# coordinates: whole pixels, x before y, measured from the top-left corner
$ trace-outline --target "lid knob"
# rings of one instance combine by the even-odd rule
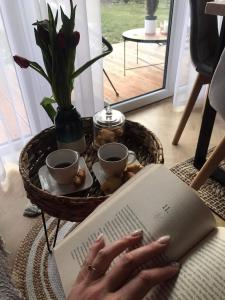
[[[112,110],[110,105],[107,105],[106,110],[106,119],[107,119],[111,120],[112,118]]]
[[[120,111],[113,109],[112,109],[110,105],[107,105],[104,109],[96,113],[93,118],[94,124],[104,127],[112,127],[121,126],[123,125],[125,121],[125,117]]]

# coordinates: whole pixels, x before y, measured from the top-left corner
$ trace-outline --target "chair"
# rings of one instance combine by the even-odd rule
[[[217,48],[219,36],[218,37],[217,16],[207,15],[205,13],[205,7],[208,0],[189,0],[190,4],[191,16],[190,48],[192,61],[195,66],[198,75],[181,119],[173,140],[172,143],[173,145],[177,145],[196,101],[201,89],[204,84],[209,84],[212,76],[215,65],[217,54]]]
[[[209,91],[209,96],[208,94],[210,104],[215,111],[219,113],[225,121],[225,49],[222,54],[212,79]],[[191,185],[194,189],[198,190],[201,186],[207,179],[216,169],[221,161],[225,158],[225,136],[220,143],[216,148],[209,158],[205,163],[197,175],[192,182]]]

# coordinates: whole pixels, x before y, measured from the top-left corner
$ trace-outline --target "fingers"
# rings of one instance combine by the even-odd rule
[[[179,263],[178,265],[177,263],[170,266],[168,266],[161,268],[150,269],[144,270],[139,273],[130,281],[118,291],[119,297],[119,299],[128,300],[141,300],[149,291],[152,287],[167,280],[172,278],[173,277],[178,274],[179,270]]]
[[[82,266],[77,278],[77,282],[78,282],[84,278],[84,277],[88,275],[86,274],[90,271],[88,271],[88,266],[91,265],[92,265],[93,261],[97,255],[100,250],[105,247],[105,243],[103,234],[100,234],[99,236],[94,243],[91,248],[90,247],[89,253]]]
[[[95,269],[95,271],[90,273],[90,277],[92,280],[100,277],[105,274],[113,260],[124,251],[128,248],[132,247],[142,240],[142,231],[136,231],[129,236],[124,237],[121,239],[113,243],[112,244],[101,249],[98,253],[92,264],[92,265]]]
[[[128,279],[135,270],[143,264],[148,262],[157,255],[161,254],[165,250],[169,243],[170,237],[168,236],[164,236],[158,240],[147,245],[138,248],[132,251],[125,253],[112,269],[106,274],[106,282],[110,290],[110,291],[114,291],[121,287]]]

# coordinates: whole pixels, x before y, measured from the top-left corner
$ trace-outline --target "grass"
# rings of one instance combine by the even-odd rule
[[[102,28],[103,36],[107,38],[111,43],[117,43],[123,40],[121,35],[123,32],[130,29],[144,27],[144,19],[146,14],[145,9],[145,5],[132,2],[126,4],[122,3],[102,4],[101,6]],[[160,26],[160,22],[165,21],[163,20],[168,20],[169,14],[168,0],[160,0],[160,4],[156,13],[158,21],[157,26]]]

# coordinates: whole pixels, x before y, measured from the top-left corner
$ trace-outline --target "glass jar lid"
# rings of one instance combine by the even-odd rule
[[[124,114],[117,110],[112,109],[110,106],[107,106],[107,107],[100,111],[96,113],[93,119],[94,123],[102,127],[114,127],[122,125],[125,121],[125,117]]]

